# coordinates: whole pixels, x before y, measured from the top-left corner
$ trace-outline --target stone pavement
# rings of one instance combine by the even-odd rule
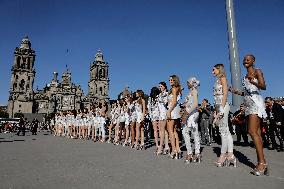
[[[173,160],[168,158],[168,156],[158,156],[154,155],[154,147],[150,148],[145,151],[136,151],[128,147],[116,146],[112,144],[100,143],[94,143],[90,141],[70,139],[59,137],[55,137],[47,132],[40,132],[36,137],[29,133],[25,136],[15,136],[14,134],[0,133],[0,189],[30,189],[37,188],[41,189],[62,188],[92,188],[99,189],[103,188],[136,189],[167,189],[186,188],[197,189],[201,188],[212,189],[234,189],[238,188],[247,189],[270,189],[283,188],[284,184],[284,153],[280,152],[264,150],[268,161],[270,170],[270,176],[257,177],[249,174],[251,167],[256,161],[256,157],[254,148],[248,147],[235,147],[236,151],[235,154],[239,160],[237,168],[229,167],[217,168],[213,163],[216,159],[220,149],[218,145],[206,146],[202,149],[203,160],[200,165],[194,164],[185,165],[182,160]]]

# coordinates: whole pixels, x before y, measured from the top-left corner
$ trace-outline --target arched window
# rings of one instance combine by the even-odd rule
[[[31,64],[30,63],[30,58],[28,56],[27,61],[27,69],[30,69]]]
[[[103,72],[101,68],[99,71],[99,78],[102,78],[103,77],[103,73],[101,72]]]
[[[25,83],[24,79],[22,79],[19,85],[20,89],[23,90],[24,90],[25,84]]]
[[[102,95],[102,87],[100,87],[100,92]]]
[[[16,75],[16,82],[18,79],[18,75]]]
[[[105,78],[105,69],[101,69],[102,71],[102,77]]]
[[[20,64],[21,58],[19,55],[17,58],[17,68],[20,68]]]

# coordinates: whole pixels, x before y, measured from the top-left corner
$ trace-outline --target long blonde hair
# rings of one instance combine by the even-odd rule
[[[171,87],[176,87],[177,89],[177,93],[180,94],[181,92],[181,87],[179,77],[176,75],[172,75],[171,74],[170,79],[171,77],[174,82],[174,85]],[[170,89],[169,93],[171,94],[172,93],[172,89]]]
[[[217,75],[216,76],[216,77],[221,78],[222,77],[226,77],[225,69],[223,64],[217,64],[213,66],[215,67],[215,68],[219,70],[219,74]]]

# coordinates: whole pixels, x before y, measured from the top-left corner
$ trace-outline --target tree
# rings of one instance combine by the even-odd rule
[[[0,112],[0,118],[9,118],[9,114],[7,112],[1,111]]]
[[[24,114],[19,112],[18,112],[14,114],[14,118],[19,118],[24,117]]]

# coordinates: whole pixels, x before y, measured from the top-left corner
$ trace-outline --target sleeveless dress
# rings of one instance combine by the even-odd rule
[[[148,107],[147,107],[149,112],[149,116],[151,121],[155,121],[159,120],[159,109],[157,100],[153,100],[150,98],[149,97],[148,103]]]
[[[217,113],[223,114],[223,116],[221,119],[217,119],[216,125],[218,125],[221,135],[227,135],[230,133],[228,125],[228,116],[230,108],[230,107],[227,101],[224,108],[222,106],[223,92],[223,88],[220,79],[217,79],[214,85],[213,91],[214,93],[214,104],[216,108]]]
[[[165,92],[161,92],[158,97],[157,102],[158,100],[158,107],[159,115],[159,119],[160,121],[168,119],[167,118],[166,114],[167,112],[168,96],[168,92],[164,91]]]
[[[180,113],[180,109],[179,102],[181,98],[181,97],[179,94],[177,97],[177,101],[176,105],[172,111],[171,114],[171,119],[179,119],[181,117]],[[170,94],[168,97],[168,109],[172,106],[173,96],[173,94]]]
[[[265,105],[264,101],[261,95],[260,96],[260,91],[256,86],[249,82],[249,80],[245,77],[243,78],[244,96],[245,114],[246,116],[251,114],[255,114],[259,117],[262,118],[266,118],[267,116]],[[254,82],[258,83],[258,81],[255,77],[253,80]]]
[[[137,120],[136,121],[137,123],[141,123],[143,121],[142,118],[142,113],[143,115],[142,109],[142,105],[137,102],[135,102],[135,108],[136,116]]]

